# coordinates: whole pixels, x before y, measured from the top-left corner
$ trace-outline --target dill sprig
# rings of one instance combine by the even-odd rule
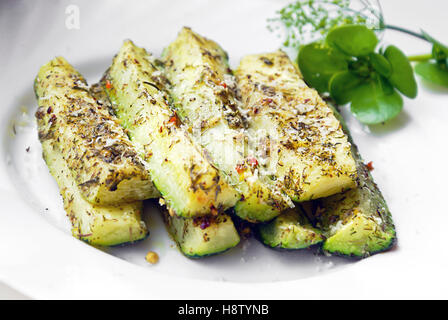
[[[277,12],[277,16],[269,20],[269,30],[274,30],[283,29],[284,39],[283,45],[286,47],[297,49],[300,45],[323,39],[330,30],[337,26],[348,24],[361,24],[376,30],[384,30],[384,25],[382,11],[378,1],[360,0],[355,1],[345,0],[298,0],[288,5]]]

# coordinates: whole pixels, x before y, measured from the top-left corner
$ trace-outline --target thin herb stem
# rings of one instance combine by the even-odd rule
[[[431,54],[426,54],[422,55],[418,55],[410,56],[408,57],[409,61],[418,62],[424,62],[432,59],[433,58]]]
[[[430,42],[430,41],[423,36],[423,35],[407,29],[400,27],[392,25],[385,25],[385,28],[388,29],[398,31],[418,38],[425,41]]]

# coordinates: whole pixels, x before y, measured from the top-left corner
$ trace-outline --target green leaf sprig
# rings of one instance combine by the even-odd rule
[[[427,55],[417,56],[408,58],[412,61],[416,61],[418,62],[415,66],[415,72],[425,80],[431,83],[439,85],[444,87],[448,87],[448,47],[438,41],[424,31],[422,31],[422,34],[425,39],[432,44],[432,53]]]
[[[336,27],[329,31],[324,41],[319,41],[308,44],[301,47],[298,56],[298,65],[306,82],[321,93],[329,93],[336,103],[341,104],[351,103],[351,111],[360,121],[366,124],[378,124],[396,117],[401,111],[403,107],[403,101],[401,94],[414,99],[417,95],[417,86],[412,67],[408,59],[400,49],[392,45],[384,49],[376,50],[379,41],[374,31],[364,25],[350,24]]]
[[[413,74],[415,73],[428,82],[448,88],[448,47],[423,31],[420,33],[397,26],[384,23],[380,0],[296,0],[277,12],[277,17],[269,20],[269,29],[273,30],[283,26],[285,38],[283,46],[292,50],[291,54],[300,50],[298,61],[305,80],[322,93],[328,93],[340,104],[351,103],[351,110],[360,121],[370,124],[386,121],[396,116],[403,109],[403,101],[400,93],[411,98],[417,95],[417,87]],[[395,46],[390,46],[385,49],[375,50],[378,43],[373,34],[380,36],[384,30],[392,30],[401,32],[428,42],[432,44],[432,52],[429,54],[407,57]],[[413,71],[408,61],[416,62]],[[340,28],[348,25],[348,29]],[[366,28],[374,31],[367,32]]]

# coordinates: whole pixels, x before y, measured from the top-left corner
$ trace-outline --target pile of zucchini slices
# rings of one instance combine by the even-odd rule
[[[392,247],[396,237],[393,222],[385,201],[363,161],[339,113],[303,81],[296,65],[281,51],[244,57],[235,71],[230,70],[227,53],[216,43],[199,35],[188,28],[183,28],[159,59],[127,40],[98,84],[89,87],[83,77],[61,56],[42,66],[35,81],[35,91],[39,105],[36,116],[44,158],[59,187],[74,236],[94,245],[111,246],[138,241],[148,236],[148,230],[141,218],[144,199],[158,198],[167,229],[183,254],[189,257],[202,257],[224,252],[240,243],[240,230],[235,225],[249,225],[256,237],[267,247],[294,250],[318,246],[326,253],[363,258]]]

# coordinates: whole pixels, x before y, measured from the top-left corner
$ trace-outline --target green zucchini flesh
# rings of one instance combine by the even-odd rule
[[[39,136],[41,140],[52,139],[54,144],[58,148],[65,160],[84,198],[95,204],[108,205],[157,197],[159,194],[152,183],[143,162],[135,151],[128,137],[114,115],[97,103],[90,93],[85,80],[64,58],[58,57],[41,67],[35,82],[35,91],[39,106],[36,114],[39,130]]]
[[[59,149],[52,140],[48,139],[42,142],[43,156],[52,175],[55,179],[59,187],[64,203],[64,207],[71,222],[73,236],[94,245],[107,246],[112,246],[135,242],[144,239],[149,234],[145,224],[141,219],[142,205],[142,201],[105,206],[90,203],[84,199],[70,170]]]
[[[258,237],[262,243],[269,247],[274,248],[292,250],[304,249],[312,246],[321,244],[324,239],[322,232],[318,229],[313,227],[304,213],[298,206],[297,208],[290,209],[283,213],[272,221],[266,224],[260,224],[255,226]]]
[[[200,258],[221,253],[226,251],[236,246],[240,241],[239,235],[230,216],[224,213],[214,216],[206,216],[189,219],[176,216],[172,216],[165,210],[164,218],[168,231],[177,244],[182,253],[189,258]]]
[[[342,118],[335,109],[334,111],[343,125],[343,129],[349,137],[352,147],[352,153],[356,161],[358,176],[358,187],[354,189],[317,201],[316,217],[326,237],[322,247],[324,251],[331,254],[363,258],[388,249],[392,247],[396,240],[396,233],[391,213],[381,192],[375,183],[356,146]]]
[[[116,114],[128,132],[131,140],[145,161],[153,182],[161,193],[170,211],[174,214],[184,217],[193,217],[217,213],[233,206],[238,199],[237,192],[222,179],[217,169],[213,167],[204,154],[196,146],[191,139],[189,132],[183,126],[176,114],[171,108],[163,84],[160,80],[161,72],[157,67],[153,58],[145,49],[137,47],[130,41],[125,41],[118,54],[114,57],[112,65],[106,74],[103,82]]]
[[[265,133],[262,137],[270,149],[267,166],[272,167],[276,184],[295,201],[300,202],[329,196],[356,187],[356,168],[347,137],[342,130],[339,122],[330,108],[314,89],[308,87],[301,78],[299,70],[284,52],[278,51],[271,53],[250,55],[243,57],[236,71],[237,82],[240,89],[243,103],[242,107],[247,116],[249,136],[259,137],[261,133]]]
[[[202,147],[210,160],[219,170],[228,183],[239,192],[240,198],[234,209],[236,215],[252,222],[259,222],[271,220],[283,210],[290,207],[293,202],[273,183],[262,164],[259,153],[250,143],[245,127],[245,119],[240,113],[235,80],[229,67],[227,55],[223,49],[215,42],[205,38],[188,28],[183,28],[176,39],[163,52],[163,62],[165,74],[170,84],[169,89],[176,111],[192,133],[192,137],[196,144]]]

